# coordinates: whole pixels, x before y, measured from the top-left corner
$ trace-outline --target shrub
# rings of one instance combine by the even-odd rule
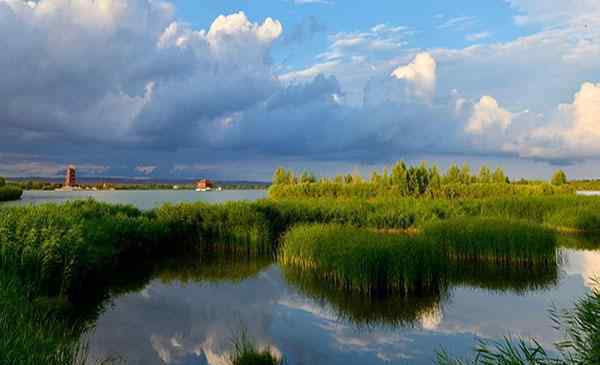
[[[23,193],[22,189],[16,186],[10,185],[0,185],[0,202],[4,201],[8,201],[17,200],[21,199]]]

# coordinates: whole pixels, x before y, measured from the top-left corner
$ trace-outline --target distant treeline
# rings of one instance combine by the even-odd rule
[[[457,198],[479,198],[500,195],[549,195],[574,193],[574,188],[568,184],[566,175],[562,170],[557,171],[550,182],[526,182],[512,183],[501,168],[492,169],[486,166],[481,167],[478,173],[474,174],[468,164],[460,166],[454,164],[444,173],[435,165],[429,167],[425,162],[411,167],[400,160],[390,170],[374,171],[369,179],[365,179],[357,172],[332,178],[317,178],[312,172],[304,172],[298,176],[289,170],[278,168],[274,173],[272,186],[269,190],[269,196],[275,198],[370,198],[390,196],[399,197],[422,197],[452,199]]]
[[[180,184],[174,183],[167,184],[165,183],[147,183],[143,182],[137,183],[110,183],[99,182],[97,183],[82,183],[78,185],[81,189],[96,190],[193,190],[197,187],[191,183]],[[49,181],[36,180],[15,181],[14,184],[24,190],[54,190],[63,187],[63,184]],[[216,182],[216,185],[227,190],[258,190],[267,189],[271,183],[251,182],[246,183],[242,182]]]

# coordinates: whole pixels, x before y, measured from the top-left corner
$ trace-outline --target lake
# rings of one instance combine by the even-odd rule
[[[14,205],[52,203],[58,203],[70,200],[87,199],[92,198],[100,201],[109,203],[130,204],[142,209],[151,209],[166,203],[177,203],[202,201],[203,202],[214,203],[239,200],[257,200],[266,196],[266,190],[229,190],[209,192],[198,192],[191,190],[122,190],[120,191],[75,191],[71,192],[53,191],[25,191],[21,200],[12,202],[0,203],[0,205]]]
[[[468,355],[479,339],[501,339],[506,335],[534,337],[548,347],[559,338],[547,311],[554,306],[567,309],[580,297],[594,289],[593,276],[600,275],[600,252],[592,242],[578,242],[578,238],[564,238],[566,247],[561,249],[559,266],[538,270],[531,269],[499,270],[482,267],[468,272],[453,273],[448,279],[448,286],[435,293],[428,292],[415,297],[366,299],[332,289],[317,281],[306,280],[282,268],[270,259],[218,260],[200,257],[172,261],[151,270],[132,268],[137,274],[121,288],[114,288],[87,337],[89,344],[89,365],[108,358],[117,358],[128,364],[226,365],[232,338],[245,329],[261,345],[270,346],[272,351],[283,354],[288,365],[313,364],[345,365],[352,364],[432,364],[437,350],[445,349],[456,356]],[[56,202],[91,197],[106,202],[132,204],[142,209],[149,209],[167,202],[254,200],[265,196],[265,191],[229,191],[200,193],[192,191],[29,192],[17,204]]]
[[[550,345],[559,338],[548,315],[548,310],[554,305],[563,308],[571,306],[575,299],[589,292],[594,285],[589,277],[600,272],[600,251],[564,249],[564,261],[555,275],[508,275],[506,280],[491,279],[472,273],[472,277],[462,277],[443,294],[407,299],[391,299],[368,303],[322,287],[317,283],[303,284],[286,275],[277,264],[267,262],[235,261],[226,266],[209,262],[183,265],[158,272],[139,290],[115,296],[97,320],[95,329],[90,335],[90,364],[97,360],[119,356],[130,364],[146,364],[217,365],[226,364],[231,338],[244,328],[259,344],[271,346],[273,351],[284,354],[288,364],[432,364],[436,351],[445,348],[457,355],[467,355],[479,338],[500,339],[509,334],[526,337],[535,336],[542,344]]]

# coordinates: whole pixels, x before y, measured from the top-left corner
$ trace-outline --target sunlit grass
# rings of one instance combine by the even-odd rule
[[[279,256],[281,264],[308,270],[313,270],[323,278],[342,288],[372,295],[390,292],[407,295],[438,288],[448,267],[442,247],[428,240],[409,236],[382,234],[348,226],[334,225],[318,225],[306,226],[296,226],[285,235]]]
[[[470,262],[487,261],[499,264],[508,264],[512,265],[521,264],[528,266],[539,264],[556,264],[556,233],[551,230],[537,224],[521,221],[493,218],[482,218],[463,217],[450,219],[427,225],[423,231],[424,236],[442,246],[451,260],[455,261]]]

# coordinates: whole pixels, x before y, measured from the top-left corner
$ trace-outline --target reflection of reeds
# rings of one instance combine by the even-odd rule
[[[496,264],[492,262],[479,262],[467,264],[463,262],[454,262],[449,266],[448,277],[448,281],[450,286],[464,286],[475,287],[498,292],[508,292],[516,294],[525,294],[531,291],[547,289],[551,288],[557,285],[559,280],[560,266],[559,262],[534,265],[529,265],[520,263],[512,264]]]
[[[414,293],[410,296],[389,294],[377,295],[363,295],[359,293],[341,290],[323,279],[313,271],[298,269],[288,266],[282,266],[283,274],[287,282],[293,285],[303,294],[323,305],[328,305],[339,318],[360,327],[389,326],[393,327],[400,326],[419,326],[422,322],[432,318],[437,318],[441,311],[441,304],[447,296],[447,291],[444,287],[418,293]]]
[[[431,224],[425,227],[423,234],[429,239],[444,247],[451,261],[470,263],[475,262],[487,262],[499,264],[522,265],[528,266],[539,265],[545,265],[556,261],[556,234],[552,231],[539,225],[522,221],[492,218],[463,218],[455,218]]]

